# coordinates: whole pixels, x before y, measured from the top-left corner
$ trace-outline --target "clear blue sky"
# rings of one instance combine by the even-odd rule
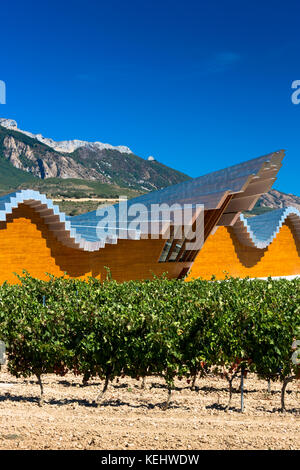
[[[300,106],[291,103],[291,82],[300,78],[300,5],[295,1],[212,1],[100,0],[17,1],[1,3],[1,20],[0,79],[7,83],[7,105],[0,105],[0,116],[16,119],[21,128],[59,140],[72,139],[97,140],[115,145],[127,145],[139,156],[153,155],[162,162],[194,177],[238,162],[283,148],[287,151],[284,165],[274,186],[283,191],[300,195]]]

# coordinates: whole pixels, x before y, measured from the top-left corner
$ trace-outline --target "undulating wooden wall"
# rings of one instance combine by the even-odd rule
[[[108,245],[103,249],[91,253],[66,247],[59,242],[34,210],[27,206],[22,204],[9,215],[7,222],[0,222],[0,283],[7,281],[11,283],[19,282],[14,273],[22,274],[22,270],[26,270],[33,276],[43,279],[47,279],[46,272],[59,277],[65,273],[70,277],[83,278],[90,276],[104,279],[107,273],[105,267],[109,267],[113,278],[119,281],[134,279],[146,279],[165,273],[171,278],[177,278],[184,269],[188,267],[191,263],[157,263],[166,240],[119,240],[116,245]],[[197,257],[186,280],[199,277],[209,279],[214,275],[219,279],[224,278],[227,273],[233,276],[244,277],[248,276],[253,277],[283,276],[300,274],[300,241],[296,236],[288,219],[273,242],[264,250],[243,246],[236,237],[232,228],[219,227],[215,234],[209,236]]]
[[[66,272],[69,277],[84,278],[91,276],[103,279],[107,276],[106,266],[110,268],[113,279],[120,281],[134,279],[145,279],[152,278],[154,274],[159,276],[168,271],[168,277],[178,277],[183,269],[191,265],[187,263],[157,263],[166,240],[119,240],[116,245],[108,245],[96,252],[86,252],[66,247],[59,242],[34,210],[26,205],[22,204],[8,216],[7,222],[0,222],[0,283],[7,281],[14,284],[18,281],[14,273],[22,274],[22,270],[27,270],[32,276],[47,280],[46,272],[59,277]]]
[[[202,249],[197,256],[190,272],[186,280],[188,281],[194,278],[202,277],[204,279],[209,279],[214,275],[219,279],[224,279],[226,272],[230,275],[235,277],[253,277],[284,276],[300,274],[300,241],[294,232],[292,224],[287,220],[280,230],[275,239],[266,249],[251,248],[241,244],[235,235],[233,228],[219,227],[215,233],[208,238]]]

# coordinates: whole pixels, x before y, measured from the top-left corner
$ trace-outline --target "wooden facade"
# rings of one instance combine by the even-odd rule
[[[113,278],[119,281],[134,279],[146,279],[165,274],[170,278],[180,278],[190,269],[187,281],[197,278],[210,279],[213,275],[218,279],[224,279],[227,274],[238,277],[248,277],[287,276],[300,274],[300,240],[292,223],[287,219],[271,244],[264,249],[248,246],[240,242],[233,227],[218,227],[214,234],[210,234],[201,250],[197,255],[194,262],[171,262],[159,263],[159,259],[166,240],[119,240],[117,244],[108,246],[95,252],[87,252],[67,247],[57,240],[40,216],[32,207],[21,204],[5,221],[0,223],[0,283],[7,281],[11,283],[19,282],[16,276],[26,269],[34,278],[47,279],[47,273],[54,275],[85,279],[91,276],[103,279],[107,276],[106,266],[110,269]]]
[[[282,164],[285,151],[281,150],[258,158],[129,200],[128,205],[135,213],[136,203],[148,224],[140,224],[139,228],[131,228],[132,214],[127,210],[128,217],[108,218],[108,231],[102,230],[104,223],[96,211],[68,218],[44,195],[32,190],[23,190],[0,197],[0,284],[6,281],[13,283],[18,282],[16,275],[26,271],[32,276],[47,280],[47,274],[85,279],[91,276],[102,280],[106,278],[108,267],[113,279],[120,281],[148,279],[165,274],[168,278],[182,278],[189,272],[188,279],[200,276],[209,279],[213,273],[221,279],[223,270],[233,275],[277,275],[278,270],[271,270],[271,260],[263,270],[256,267],[264,265],[269,251],[273,251],[272,247],[262,250],[251,245],[246,226],[239,217],[241,212],[252,208],[261,194],[270,189]],[[179,229],[183,222],[190,229],[196,227],[200,231],[199,219],[203,220],[201,239],[205,240],[202,249],[187,250],[187,242],[191,241],[187,235],[179,235]],[[289,247],[282,254],[278,248],[276,256],[287,256],[288,251],[293,257],[293,262],[287,263],[284,272],[297,271],[297,266],[292,268],[297,250],[295,238],[287,232],[285,244]],[[187,222],[183,217],[180,222],[170,212],[166,217],[160,208],[164,206],[170,208],[177,204],[177,211],[182,215],[186,204],[195,210]],[[159,229],[155,234],[148,227],[152,216]],[[120,205],[114,205],[108,212],[118,212]],[[283,233],[290,229],[287,223]]]
[[[0,283],[7,281],[15,284],[18,280],[14,273],[21,274],[24,269],[33,276],[42,279],[47,279],[47,273],[57,276],[61,276],[65,274],[69,277],[86,279],[91,276],[101,279],[106,278],[107,272],[105,267],[109,267],[113,278],[118,281],[124,281],[134,279],[144,279],[151,278],[155,275],[160,276],[166,273],[169,278],[178,278],[183,270],[187,270],[192,264],[188,262],[174,263],[158,263],[159,258],[166,240],[159,239],[153,240],[149,239],[141,240],[119,240],[117,244],[108,245],[103,249],[93,252],[89,252],[67,247],[58,241],[46,224],[35,210],[22,203],[18,208],[14,209],[11,215],[7,217],[7,222],[0,222]]]
[[[241,243],[235,233],[234,228],[230,227],[219,227],[214,234],[211,234],[204,246],[197,256],[188,276],[187,281],[197,278],[210,279],[214,276],[218,279],[224,279],[227,273],[231,276],[244,278],[248,276],[251,278],[259,277],[300,275],[300,241],[299,237],[290,221],[287,219],[270,245],[264,249],[248,246]]]

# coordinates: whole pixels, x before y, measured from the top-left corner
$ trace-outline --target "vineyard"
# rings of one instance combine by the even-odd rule
[[[7,369],[15,378],[35,376],[40,386],[42,405],[44,392],[43,377],[47,374],[55,374],[62,377],[69,373],[80,376],[84,385],[94,378],[104,381],[95,402],[100,405],[111,381],[126,377],[141,380],[143,384],[152,376],[161,377],[165,382],[168,393],[165,405],[166,410],[170,402],[175,379],[186,380],[194,390],[197,377],[223,377],[228,383],[229,408],[234,380],[240,380],[240,390],[243,395],[244,379],[249,372],[270,383],[277,381],[281,383],[281,409],[285,411],[285,394],[288,383],[300,377],[296,347],[300,334],[300,280],[243,280],[231,278],[221,282],[197,280],[190,282],[162,279],[155,279],[143,282],[131,281],[120,284],[109,278],[103,282],[91,278],[88,282],[50,277],[48,282],[37,280],[24,273],[18,285],[3,284],[0,288],[0,339],[6,344]]]

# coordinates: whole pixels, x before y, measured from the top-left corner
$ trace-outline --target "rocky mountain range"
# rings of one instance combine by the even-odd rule
[[[11,119],[0,118],[0,125],[4,127],[24,134],[45,144],[50,147],[59,152],[66,153],[71,153],[75,150],[80,147],[85,147],[92,148],[96,150],[101,150],[108,149],[115,150],[115,149],[121,153],[133,153],[128,147],[124,146],[117,146],[115,147],[109,144],[104,144],[100,142],[90,142],[78,140],[73,140],[63,141],[57,142],[50,138],[46,138],[39,134],[34,134],[30,132],[19,129],[16,121]]]
[[[292,194],[287,194],[279,191],[275,189],[273,189],[268,192],[262,195],[258,200],[254,208],[250,211],[245,211],[244,214],[246,217],[250,217],[263,214],[263,213],[268,212],[272,210],[290,206],[295,207],[300,211],[300,197]]]
[[[291,206],[296,207],[300,211],[300,197],[292,194],[287,194],[279,191],[274,188],[267,193],[261,196],[256,205],[256,207],[268,207],[276,209],[279,208]]]
[[[128,147],[122,146],[115,147],[109,144],[103,144],[99,142],[87,142],[78,140],[58,142],[19,129],[15,121],[2,118],[0,122],[0,157],[16,169],[41,179],[55,178],[70,179],[81,179],[87,181],[96,181],[145,192],[162,188],[186,180],[188,176],[158,162],[154,159],[146,160],[134,154]]]
[[[93,197],[97,196],[114,197],[121,193],[120,189],[130,197],[135,195],[162,188],[185,180],[190,177],[158,162],[152,157],[146,160],[136,155],[126,146],[114,146],[97,142],[89,142],[78,140],[56,142],[39,134],[35,134],[19,129],[15,120],[0,118],[0,192],[7,192],[20,188],[29,187],[47,193],[49,197],[59,195],[81,197]],[[300,210],[300,197],[273,189],[260,197],[254,209],[248,213],[249,216],[263,213],[268,210],[289,206],[294,206]]]

